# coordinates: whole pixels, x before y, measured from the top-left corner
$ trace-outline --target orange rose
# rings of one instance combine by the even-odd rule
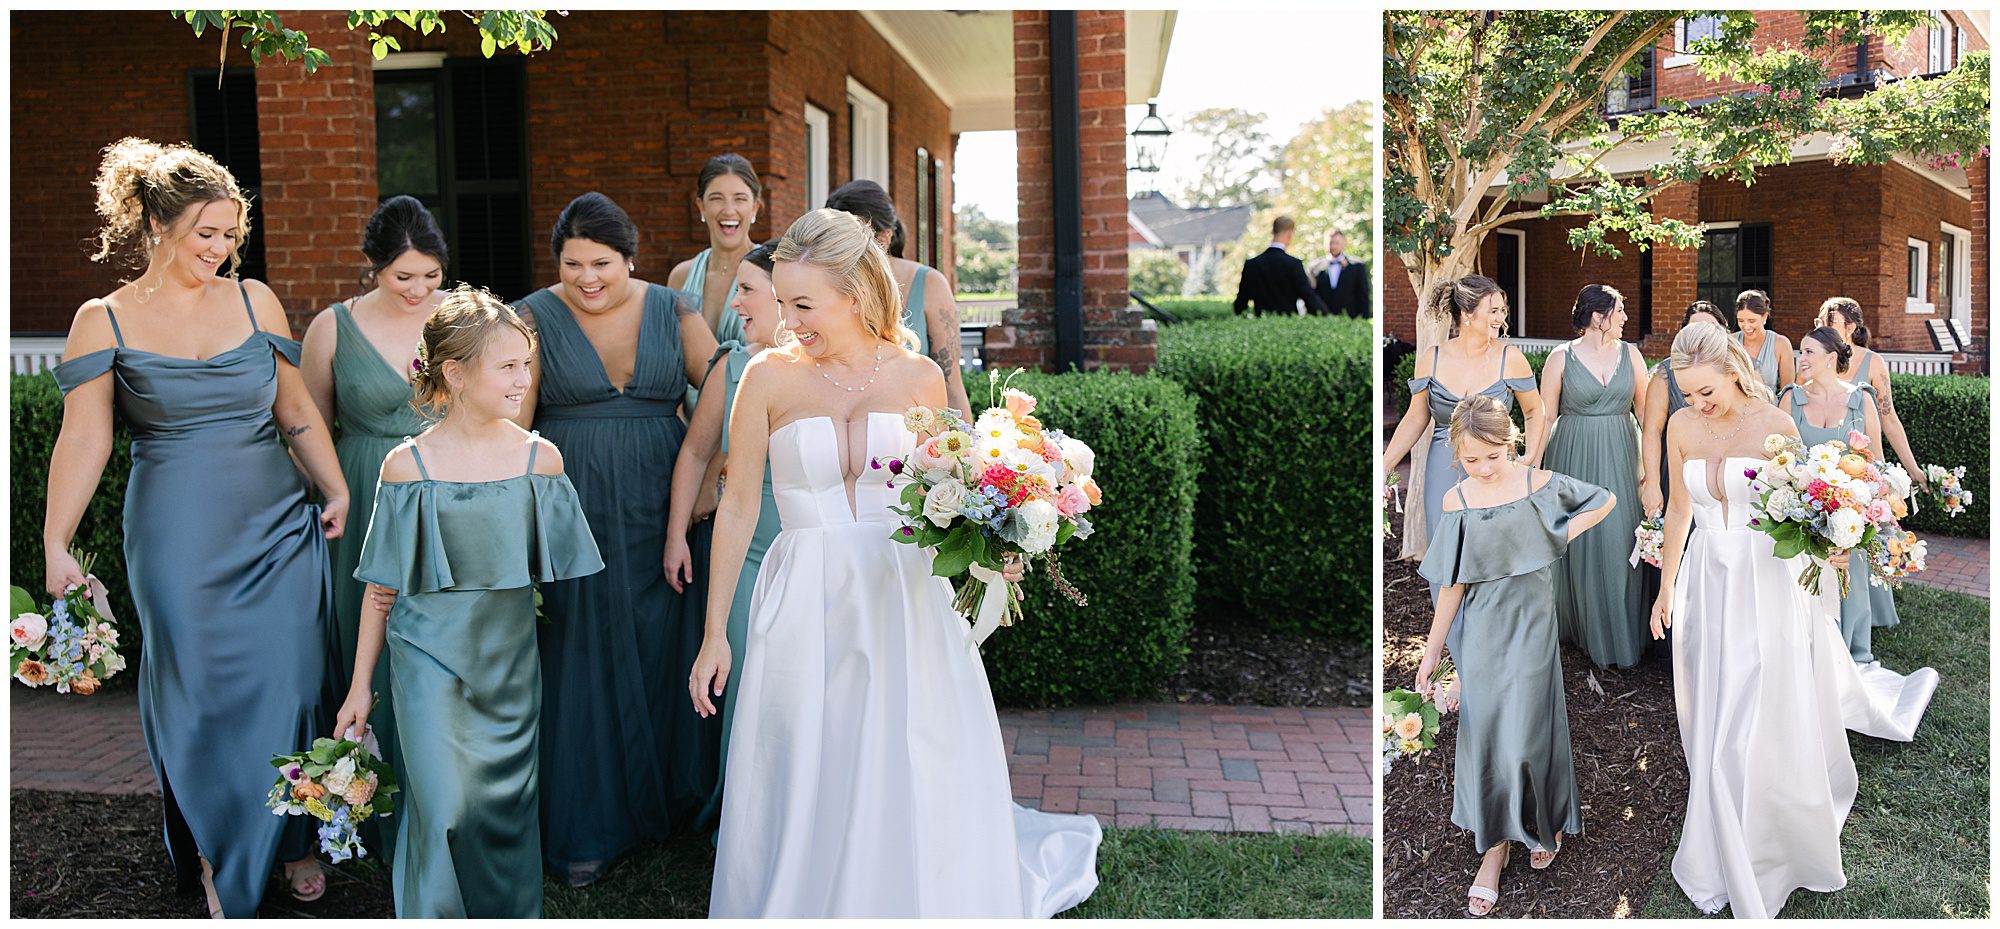
[[[1839,470],[1851,477],[1860,478],[1865,473],[1867,466],[1866,460],[1862,456],[1850,454],[1842,457],[1839,463]]]
[[[294,798],[302,802],[307,800],[323,798],[327,792],[325,788],[311,780],[303,780],[293,785],[291,791]]]
[[[1892,514],[1899,520],[1906,517],[1908,513],[1906,504],[1899,498],[1890,497],[1890,505]]]
[[[1095,507],[1101,503],[1101,491],[1093,478],[1086,478],[1081,484],[1083,490],[1091,505]]]
[[[91,672],[87,671],[83,675],[71,681],[69,685],[72,693],[80,695],[90,695],[97,691],[101,683]]]

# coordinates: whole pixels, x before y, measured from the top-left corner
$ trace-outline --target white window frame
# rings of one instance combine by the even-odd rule
[[[1948,37],[1948,24],[1940,10],[1929,10],[1930,21],[1927,31],[1927,72],[1932,73],[1944,72],[1951,67]]]
[[[1935,312],[1935,306],[1930,300],[1930,284],[1929,280],[1931,245],[1928,241],[1912,237],[1906,240],[1904,277],[1905,283],[1905,312],[1911,314],[1929,314]],[[1917,295],[1908,294],[1910,250],[1916,250],[1916,260],[1921,267],[1917,276]]]
[[[1674,53],[1659,63],[1658,67],[1662,69],[1678,67],[1694,63],[1698,57],[1688,51],[1687,18],[1684,17],[1676,21],[1674,28]],[[1697,17],[1703,19],[1716,20],[1718,17]]]
[[[887,102],[850,76],[847,80],[847,98],[853,115],[850,130],[850,180],[874,180],[886,190],[890,188],[889,109]]]
[[[1494,230],[1498,234],[1516,237],[1516,278],[1519,283],[1519,299],[1511,309],[1513,318],[1509,320],[1509,337],[1525,337],[1526,307],[1529,301],[1529,287],[1526,256],[1528,240],[1525,230],[1503,228]]]
[[[807,140],[806,188],[808,209],[817,208],[824,205],[830,193],[830,115],[826,112],[809,102],[804,105],[804,123]]]
[[[1948,309],[1949,316],[1969,328],[1971,323],[1971,300],[1970,289],[1971,259],[1970,255],[1972,238],[1968,230],[1946,223],[1940,223],[1941,236],[1952,243],[1951,253],[1953,266],[1948,276],[1951,284],[1948,292],[1939,295]]]

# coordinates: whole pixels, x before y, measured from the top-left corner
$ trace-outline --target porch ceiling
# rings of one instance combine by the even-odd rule
[[[1002,10],[958,11],[895,10],[862,12],[862,16],[878,31],[951,110],[951,132],[1013,129],[1014,111],[1014,67],[1012,11]],[[1127,10],[1126,17],[1126,82],[1128,103],[1141,103],[1158,93],[1177,14],[1173,11]]]
[[[1605,157],[1601,165],[1617,177],[1632,177],[1644,174],[1659,164],[1669,160],[1672,144],[1666,141],[1652,141],[1627,145]],[[1892,160],[1959,196],[1970,198],[1970,184],[1962,167],[1934,168],[1906,155],[1898,154]],[[1833,138],[1825,133],[1815,132],[1792,142],[1791,161],[1795,163],[1829,159],[1833,148]],[[1489,192],[1498,195],[1511,183],[1507,172],[1502,171],[1489,188]],[[1576,156],[1563,163],[1572,173],[1580,161],[1586,161],[1591,153],[1578,148]],[[1547,202],[1546,191],[1526,198],[1535,202]],[[1558,169],[1557,179],[1561,180],[1567,172]]]

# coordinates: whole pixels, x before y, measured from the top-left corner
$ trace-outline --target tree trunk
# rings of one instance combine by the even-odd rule
[[[1442,257],[1399,254],[1419,302],[1416,315],[1417,351],[1422,354],[1449,337],[1450,321],[1448,315],[1429,312],[1428,290],[1438,282],[1450,280],[1472,273],[1479,253],[1479,241],[1454,241],[1450,254]],[[1425,435],[1413,446],[1410,456],[1411,477],[1406,486],[1406,503],[1400,557],[1407,559],[1421,558],[1426,551],[1429,531],[1424,512],[1424,476],[1430,443],[1430,435]],[[1432,428],[1448,425],[1434,422]]]

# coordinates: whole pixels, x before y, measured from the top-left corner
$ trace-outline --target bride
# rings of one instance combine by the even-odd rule
[[[892,542],[894,493],[870,459],[902,455],[915,443],[901,417],[909,407],[946,405],[944,376],[896,319],[900,303],[884,252],[853,215],[821,208],[795,222],[777,246],[773,279],[792,341],[749,362],[732,409],[728,474],[763,474],[767,460],[782,525],[754,588],[744,656],[732,656],[725,634],[731,598],[761,502],[759,481],[730,481],[717,512],[705,638],[688,684],[700,714],[715,714],[732,660],[743,661],[734,718],[710,911],[711,917],[1046,917],[1080,903],[1096,888],[1095,857],[1102,834],[1094,817],[1045,814],[1013,805],[998,720],[982,663],[951,603],[950,585],[930,573],[930,552]]]
[[[1748,526],[1751,472],[1766,465],[1762,444],[1769,434],[1799,435],[1791,416],[1779,411],[1744,350],[1717,327],[1695,326],[1681,330],[1668,363],[1689,404],[1668,421],[1668,475],[1682,482],[1669,497],[1660,595],[1652,610],[1652,634],[1659,639],[1672,627],[1675,700],[1690,781],[1685,822],[1671,870],[1684,893],[1705,913],[1729,907],[1737,918],[1775,917],[1795,888],[1828,893],[1845,887],[1839,835],[1857,794],[1857,777],[1845,730],[1910,741],[1930,693],[1920,682],[1922,700],[1861,682],[1834,618],[1797,584],[1801,562],[1776,558],[1771,537]]]

